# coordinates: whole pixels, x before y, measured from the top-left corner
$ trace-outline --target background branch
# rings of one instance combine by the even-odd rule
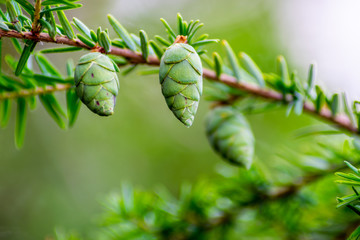
[[[260,191],[256,199],[251,200],[248,202],[242,204],[231,211],[225,212],[220,216],[216,218],[210,219],[210,221],[205,223],[204,226],[205,229],[210,230],[216,228],[225,224],[229,222],[237,216],[242,209],[248,207],[252,208],[257,206],[260,204],[265,204],[269,202],[274,202],[289,198],[295,196],[301,189],[314,183],[329,175],[329,174],[347,169],[347,166],[336,166],[328,169],[328,170],[313,174],[306,175],[294,183],[272,192],[264,193]],[[349,227],[353,230],[354,227],[352,223]]]
[[[37,87],[34,89],[24,89],[19,91],[13,92],[9,92],[1,93],[0,96],[0,100],[8,99],[12,99],[22,97],[26,97],[44,94],[60,91],[64,91],[71,88],[74,85],[70,84],[57,84],[53,86],[49,85],[44,87]]]

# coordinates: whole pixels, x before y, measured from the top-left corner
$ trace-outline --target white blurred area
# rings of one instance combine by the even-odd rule
[[[129,17],[133,17],[137,15],[141,15],[156,11],[158,9],[167,9],[164,12],[170,11],[179,7],[187,3],[189,1],[185,0],[178,1],[160,0],[130,0],[132,1],[126,0],[118,0],[113,2],[114,10],[114,14],[117,14],[123,16]],[[126,8],[123,7],[126,6]]]
[[[190,5],[191,0],[180,0],[176,1],[172,0],[115,0],[117,1],[108,0],[109,3],[111,2],[112,4],[107,4],[113,8],[107,10],[116,16],[121,16],[121,18],[130,21],[128,22],[134,21],[143,23],[142,27],[147,25],[144,20],[149,19],[158,21],[159,17],[167,18],[176,16],[176,13],[181,11],[185,7]]]
[[[316,62],[318,66],[318,76],[320,80],[327,88],[330,92],[339,92],[346,91],[351,99],[360,99],[360,0],[283,0],[279,2],[277,10],[276,19],[279,35],[284,51],[296,66],[302,68],[298,70],[304,71],[310,62]]]

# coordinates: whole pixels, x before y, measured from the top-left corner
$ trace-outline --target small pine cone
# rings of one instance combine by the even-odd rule
[[[254,146],[255,140],[249,124],[243,114],[237,112],[233,107],[218,107],[211,112],[207,117],[206,126],[207,136],[210,143],[214,150],[218,153],[225,159],[234,164],[243,166],[249,169],[252,163],[254,152]]]
[[[188,127],[192,125],[198,106],[202,92],[202,64],[199,56],[193,47],[187,44],[181,43],[175,43],[168,48],[161,59],[159,76],[163,94],[169,108],[180,121]]]
[[[74,79],[75,81],[76,91],[78,96],[85,105],[93,112],[101,116],[108,116],[113,114],[117,95],[119,88],[119,81],[112,61],[107,56],[97,52],[89,53],[81,57],[77,66],[76,66]]]

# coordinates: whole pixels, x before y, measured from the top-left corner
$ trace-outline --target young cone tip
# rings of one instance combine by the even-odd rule
[[[174,44],[177,43],[182,43],[187,44],[187,36],[180,35],[178,36],[177,37],[174,42]]]

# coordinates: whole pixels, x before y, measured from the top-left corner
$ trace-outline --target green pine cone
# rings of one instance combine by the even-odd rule
[[[169,108],[180,121],[188,127],[192,125],[198,106],[202,92],[202,64],[199,56],[192,46],[182,43],[175,43],[167,49],[161,59],[159,76],[162,89],[162,93],[164,96],[167,104]]]
[[[207,118],[206,125],[207,136],[210,143],[214,150],[218,153],[225,159],[234,164],[243,166],[249,169],[252,163],[254,152],[254,146],[255,140],[249,124],[244,116],[231,107],[218,107],[211,112]]]
[[[75,81],[76,91],[78,96],[85,105],[93,112],[101,116],[108,116],[113,114],[117,95],[119,88],[119,81],[112,61],[107,56],[97,52],[92,52],[81,57],[77,66],[76,66],[74,79]]]

